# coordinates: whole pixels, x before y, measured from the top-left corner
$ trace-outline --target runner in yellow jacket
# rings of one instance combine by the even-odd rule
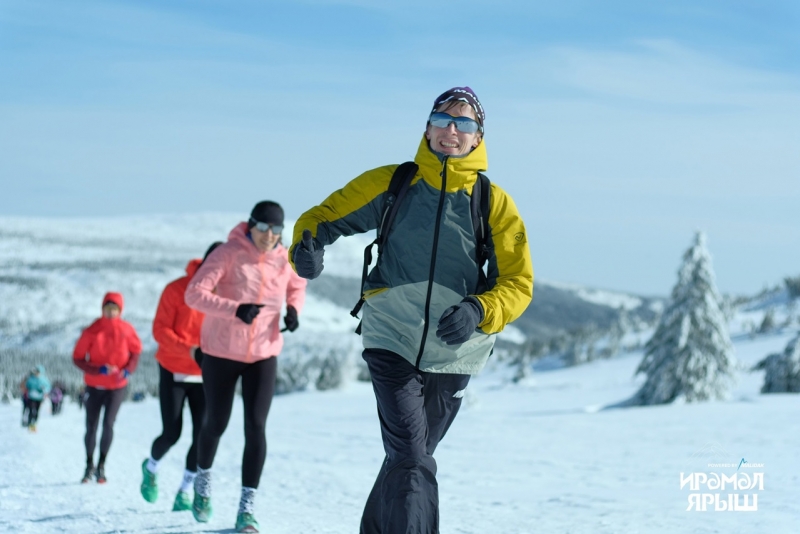
[[[470,197],[479,173],[487,168],[487,156],[483,135],[484,111],[473,90],[458,86],[437,97],[414,162],[419,167],[401,204],[380,255],[365,284],[362,330],[365,360],[370,369],[377,398],[387,456],[362,518],[362,533],[438,532],[438,499],[433,451],[456,415],[470,375],[478,374],[491,354],[495,335],[524,312],[532,298],[533,274],[525,226],[511,197],[495,184],[491,184],[488,223],[490,233],[487,272],[488,289],[480,287],[476,236],[471,215]],[[290,258],[298,275],[311,279],[321,274],[324,247],[341,237],[378,229],[384,214],[384,201],[396,164],[367,171],[302,215],[295,226]]]

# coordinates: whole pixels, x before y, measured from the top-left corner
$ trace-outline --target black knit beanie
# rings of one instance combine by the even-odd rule
[[[271,201],[262,201],[255,205],[251,212],[250,219],[248,223],[248,227],[251,228],[258,222],[279,225],[283,225],[284,221],[284,212],[282,208],[278,203]]]

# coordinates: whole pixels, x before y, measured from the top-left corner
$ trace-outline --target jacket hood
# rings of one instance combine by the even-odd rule
[[[188,262],[185,271],[189,278],[193,277],[202,263],[203,259],[193,259]]]
[[[479,145],[468,154],[461,157],[450,156],[446,159],[447,175],[446,192],[453,192],[466,188],[471,188],[477,178],[477,173],[487,171],[488,165],[485,140],[482,140]],[[421,142],[414,160],[420,168],[424,179],[431,185],[437,188],[441,188],[441,181],[442,163],[436,153],[431,150],[427,139],[423,133]]]
[[[117,305],[120,309],[120,314],[124,307],[124,300],[122,294],[117,292],[107,292],[103,299],[102,304],[103,305],[108,302],[111,302]]]

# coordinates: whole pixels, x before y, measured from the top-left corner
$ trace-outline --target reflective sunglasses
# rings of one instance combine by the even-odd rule
[[[256,221],[251,218],[250,221],[256,229],[262,232],[266,232],[270,229],[274,235],[280,235],[284,227],[283,225],[274,224],[270,224],[262,222]]]
[[[478,122],[468,117],[454,117],[446,113],[440,112],[430,114],[428,121],[428,123],[438,128],[447,128],[452,122],[457,130],[463,133],[475,133],[482,129]]]

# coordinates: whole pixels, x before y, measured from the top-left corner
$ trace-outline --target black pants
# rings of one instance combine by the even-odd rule
[[[367,348],[362,355],[369,368],[376,397],[382,436],[386,456],[364,509],[360,530],[361,534],[435,534],[439,532],[438,489],[436,478],[436,463],[432,455],[453,421],[460,407],[463,393],[470,379],[470,375],[430,373],[420,371],[402,357],[392,352]]]
[[[220,439],[226,428],[230,418],[235,394],[235,387],[239,377],[242,377],[242,397],[244,408],[244,421],[245,443],[242,467],[242,486],[257,488],[266,458],[267,450],[266,433],[266,421],[274,393],[277,368],[277,357],[272,357],[249,364],[217,357],[206,354],[202,362],[203,383],[207,407],[198,443],[198,468],[211,469]]]
[[[30,401],[27,396],[23,396],[22,399],[23,406],[21,422],[22,426],[24,427],[28,426],[30,407]]]
[[[97,427],[99,422],[101,409],[104,409],[102,437],[100,443],[100,455],[99,464],[103,464],[113,439],[113,426],[117,415],[126,394],[126,388],[110,390],[99,389],[92,387],[86,387],[86,393],[87,397],[85,402],[86,410],[86,429],[85,442],[87,462],[93,465],[92,461],[96,442]]]
[[[27,426],[33,425],[37,424],[39,412],[41,405],[42,400],[28,400],[28,413]]]
[[[193,440],[186,457],[186,470],[194,472],[197,466],[197,445],[205,409],[205,398],[202,383],[175,382],[173,373],[160,366],[159,396],[162,422],[162,434],[154,440],[151,450],[152,459],[160,460],[179,439],[182,432],[184,402],[188,400],[192,420]]]

